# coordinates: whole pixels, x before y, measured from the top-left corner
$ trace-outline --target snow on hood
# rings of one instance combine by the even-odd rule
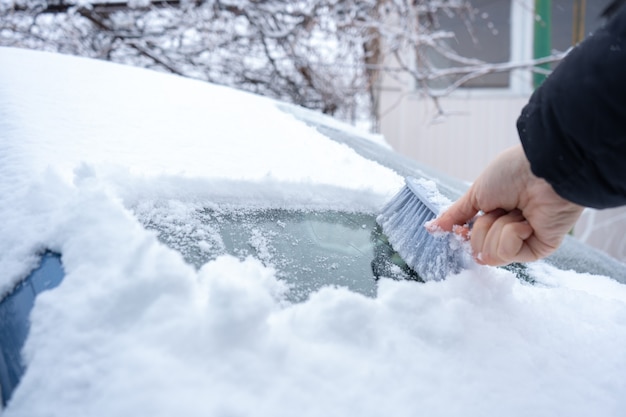
[[[28,369],[2,416],[120,416],[125,415],[254,416],[417,416],[527,416],[620,416],[626,414],[626,287],[608,278],[558,270],[540,262],[532,267],[538,284],[524,284],[507,271],[479,266],[437,283],[381,280],[377,297],[371,298],[340,288],[324,288],[297,305],[284,300],[285,287],[272,269],[251,258],[243,261],[225,255],[196,271],[141,226],[128,209],[128,201],[138,195],[191,198],[214,185],[225,195],[233,184],[257,183],[264,193],[305,203],[319,192],[329,201],[351,191],[372,197],[371,209],[403,183],[396,174],[364,159],[276,110],[271,101],[222,88],[166,75],[89,60],[0,48],[0,268],[5,286],[35,263],[34,249],[50,248],[62,252],[66,278],[57,289],[40,294],[33,310],[31,330],[23,353]]]
[[[126,170],[130,175],[151,177],[169,175],[186,178],[217,178],[263,181],[269,178],[281,181],[326,184],[349,188],[370,188],[386,194],[390,186],[400,185],[399,179],[392,171],[359,156],[349,147],[329,140],[315,130],[278,109],[274,101],[228,88],[165,74],[73,57],[4,48],[2,52],[3,64],[1,69],[3,102],[3,147],[8,146],[24,170],[36,174],[49,167],[69,180],[77,167],[86,164],[99,171]]]

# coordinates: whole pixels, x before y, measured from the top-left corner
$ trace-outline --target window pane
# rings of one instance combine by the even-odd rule
[[[510,1],[494,0],[474,0],[472,4],[474,9],[471,15],[459,16],[455,15],[451,16],[441,12],[438,16],[437,22],[440,30],[454,32],[454,37],[446,41],[447,45],[456,53],[462,57],[472,59],[477,59],[489,63],[496,63],[507,62],[510,58],[510,21],[511,5]],[[509,87],[509,73],[492,73],[475,78],[465,83],[462,87]],[[466,63],[456,62],[432,48],[427,54],[430,62],[438,68],[445,68],[468,65]],[[460,78],[460,75],[431,83],[431,87],[444,88]]]

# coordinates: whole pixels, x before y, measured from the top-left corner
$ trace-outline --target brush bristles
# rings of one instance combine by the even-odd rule
[[[451,273],[458,273],[462,268],[463,254],[451,234],[443,233],[431,234],[424,227],[425,223],[435,218],[437,214],[430,209],[408,186],[404,186],[400,192],[388,202],[377,218],[377,222],[379,223],[393,248],[416,273],[424,280],[441,280]]]

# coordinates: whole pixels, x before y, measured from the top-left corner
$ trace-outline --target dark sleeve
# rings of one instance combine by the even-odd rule
[[[626,205],[626,7],[621,7],[617,14],[600,29],[572,50],[554,71],[534,93],[520,115],[517,126],[521,141],[534,174],[547,180],[559,195],[568,200],[587,207],[604,208]]]

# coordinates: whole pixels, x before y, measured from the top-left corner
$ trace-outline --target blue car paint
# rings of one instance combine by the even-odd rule
[[[9,294],[0,301],[0,396],[3,408],[6,405],[25,370],[21,355],[21,351],[29,331],[30,323],[29,317],[37,295],[43,291],[58,286],[64,276],[60,255],[48,252],[42,256],[40,265],[24,280],[17,285]]]

